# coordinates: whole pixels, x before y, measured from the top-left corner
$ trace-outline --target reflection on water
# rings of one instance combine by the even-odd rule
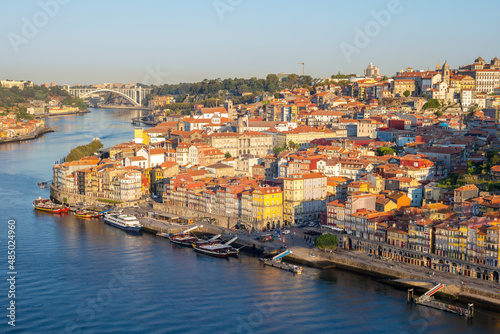
[[[34,211],[30,203],[37,197],[48,197],[48,189],[42,190],[35,183],[51,179],[52,164],[66,154],[71,147],[87,143],[94,137],[100,137],[106,147],[131,139],[134,128],[129,119],[142,111],[118,110],[95,110],[91,114],[50,119],[46,122],[58,131],[32,142],[0,146],[1,167],[0,174],[0,201],[5,216],[16,220],[18,282],[16,298],[18,319],[16,330],[25,333],[276,333],[282,332],[297,333],[410,333],[493,332],[498,326],[498,314],[491,312],[478,312],[472,322],[435,310],[406,305],[406,291],[391,288],[367,277],[333,269],[321,271],[308,267],[299,275],[262,265],[257,258],[245,255],[227,260],[216,259],[171,244],[168,240],[147,234],[132,235],[95,219],[83,220],[70,215],[53,215]],[[1,224],[0,244],[6,245],[6,226]]]

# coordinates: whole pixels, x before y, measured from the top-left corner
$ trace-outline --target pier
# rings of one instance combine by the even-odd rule
[[[456,314],[463,317],[472,318],[474,314],[474,304],[469,303],[467,309],[452,305],[436,301],[433,296],[439,291],[444,288],[443,284],[439,283],[433,287],[421,296],[415,299],[414,296],[414,288],[408,290],[408,295],[407,300],[409,303],[413,302],[416,304]]]

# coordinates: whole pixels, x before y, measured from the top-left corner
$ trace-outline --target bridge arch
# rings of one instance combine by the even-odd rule
[[[141,104],[136,101],[129,96],[121,92],[115,90],[109,89],[98,89],[91,91],[79,96],[79,97],[83,99],[83,98],[92,94],[94,94],[102,92],[111,92],[122,96],[125,97],[125,98],[136,106],[141,106]]]

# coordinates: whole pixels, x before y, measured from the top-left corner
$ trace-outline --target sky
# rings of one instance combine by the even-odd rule
[[[20,1],[1,1],[0,8],[0,79],[30,80],[36,83],[53,82],[60,84],[134,83],[157,84],[200,81],[204,79],[265,77],[270,73],[303,73],[300,63],[305,62],[305,73],[315,78],[326,78],[339,72],[361,74],[370,62],[379,67],[381,73],[390,76],[407,67],[425,70],[434,69],[438,60],[443,64],[446,59],[452,68],[471,63],[480,55],[488,62],[495,56],[500,57],[498,32],[500,1],[479,1],[375,0],[340,1],[334,0],[315,1],[275,0],[160,0],[122,1],[108,0],[24,0]],[[469,15],[473,6],[475,14]]]

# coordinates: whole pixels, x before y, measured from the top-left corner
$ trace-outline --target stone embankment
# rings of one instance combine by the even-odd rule
[[[17,142],[27,141],[35,139],[41,136],[46,133],[54,132],[53,128],[47,127],[40,127],[36,129],[36,130],[29,134],[21,136],[14,137],[12,138],[0,139],[0,144],[12,143]]]

